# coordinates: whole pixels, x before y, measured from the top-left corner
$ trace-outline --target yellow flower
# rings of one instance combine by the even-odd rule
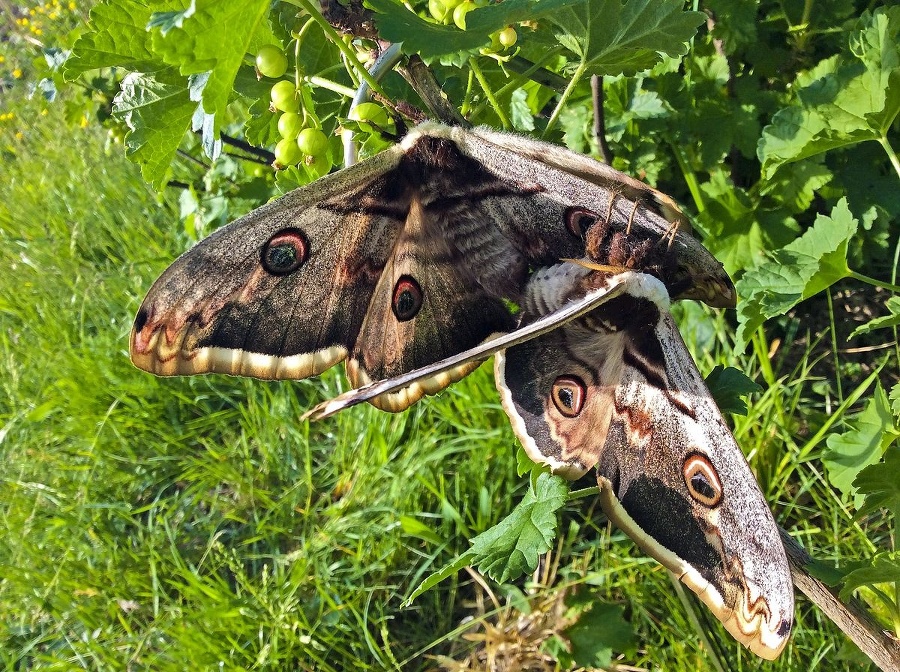
[[[74,2],[69,2],[68,5],[68,9],[71,11],[75,11],[77,7],[76,3]]]
[[[20,140],[24,138],[24,134],[20,131],[18,131],[17,133],[16,131],[15,138],[18,140]]]
[[[34,35],[39,36],[42,34],[42,29],[37,27],[32,26],[31,31]]]
[[[0,55],[0,64],[4,63],[5,61],[5,57],[2,55]]]
[[[22,77],[22,70],[19,68],[15,68],[12,72],[12,76],[16,79],[18,79]]]

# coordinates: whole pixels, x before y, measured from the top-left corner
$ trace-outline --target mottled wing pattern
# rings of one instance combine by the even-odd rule
[[[391,150],[291,193],[221,229],[183,255],[157,280],[137,314],[129,348],[135,365],[162,376],[214,372],[274,379],[314,376],[345,358],[353,385],[396,377],[470,349],[490,336],[515,327],[508,303],[518,303],[532,269],[585,255],[585,233],[597,224],[689,252],[685,268],[705,278],[708,268],[717,268],[718,295],[703,281],[710,303],[733,300],[731,285],[720,266],[701,246],[665,218],[665,212],[634,185],[615,191],[615,171],[601,170],[606,182],[579,178],[594,162],[561,149],[529,140],[520,154],[511,135],[506,147],[490,141],[498,136],[424,123]],[[470,363],[420,382],[414,390],[399,390],[372,402],[387,410],[402,410],[426,393],[437,391],[470,371],[476,364]],[[539,147],[558,158],[553,164],[538,160]],[[674,284],[691,296],[690,283],[676,276]]]
[[[513,427],[529,454],[565,476],[575,477],[596,465],[603,507],[608,516],[647,552],[680,577],[710,608],[736,638],[763,658],[775,658],[786,642],[792,626],[793,596],[790,572],[777,527],[752,474],[683,343],[669,312],[664,288],[654,279],[644,275],[640,284],[631,282],[628,292],[555,331],[509,349],[495,360],[497,384]],[[573,282],[551,271],[530,286],[525,308],[539,314],[557,305]],[[583,288],[594,277],[590,273],[574,284]]]

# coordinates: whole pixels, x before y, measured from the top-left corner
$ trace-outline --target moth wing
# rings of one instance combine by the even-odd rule
[[[644,238],[655,238],[672,247],[677,259],[677,269],[669,289],[674,298],[696,299],[715,307],[734,307],[737,296],[732,282],[718,260],[691,235],[688,220],[676,203],[669,197],[650,186],[593,159],[558,146],[517,135],[499,132],[479,126],[460,139],[460,144],[468,153],[493,171],[505,171],[523,181],[536,180],[544,186],[546,197],[573,204],[610,222],[617,231],[627,230]]]
[[[670,313],[660,310],[658,323],[639,351],[632,353],[632,365],[626,366],[616,394],[616,410],[597,470],[603,493],[601,499],[606,514],[645,551],[671,570],[701,598],[736,639],[762,658],[775,659],[785,645],[793,623],[793,589],[789,566],[776,524],[749,467],[694,364]]]
[[[617,297],[625,291],[634,273],[624,273],[607,279],[603,284],[583,296],[528,324],[508,333],[494,335],[480,345],[430,365],[390,379],[371,383],[345,393],[316,406],[303,415],[302,419],[321,420],[354,405],[390,394],[401,400],[407,394],[417,399],[426,394],[434,394],[448,385],[447,377],[455,376],[454,372],[479,363],[508,347],[525,342],[551,332],[570,321]]]
[[[643,283],[631,282],[625,292],[557,330],[506,350],[495,362],[497,383],[514,429],[531,457],[569,478],[575,478],[596,465],[602,505],[609,518],[649,554],[673,572],[705,602],[734,637],[763,658],[775,658],[784,647],[792,625],[793,593],[790,572],[778,529],[749,468],[684,345],[660,292],[645,291],[657,281],[645,277]]]
[[[153,285],[138,312],[130,339],[131,359],[137,366],[158,375],[184,375],[213,372],[269,379],[302,378],[318,374],[348,356],[372,294],[401,227],[404,204],[384,205],[391,195],[389,176],[399,163],[403,151],[395,147],[366,162],[324,178],[257,209],[208,236],[174,262]]]
[[[138,313],[129,346],[135,365],[162,376],[216,372],[270,379],[303,378],[318,374],[345,358],[353,384],[394,377],[470,349],[494,333],[513,330],[515,322],[506,302],[519,300],[532,266],[584,253],[584,241],[567,228],[560,203],[532,204],[542,187],[490,172],[460,149],[450,128],[431,124],[414,130],[397,146],[365,162],[317,181],[249,214],[208,237],[176,261],[153,286]],[[411,394],[375,401],[387,410],[401,410],[419,398]],[[454,370],[433,384],[446,385],[468,372],[472,365]],[[532,226],[535,213],[548,216],[540,226]]]

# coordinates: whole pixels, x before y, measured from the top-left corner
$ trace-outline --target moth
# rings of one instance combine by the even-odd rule
[[[764,657],[776,656],[789,635],[793,594],[778,531],[749,469],[697,373],[667,310],[669,297],[699,299],[713,306],[734,306],[734,287],[721,265],[689,234],[682,214],[668,197],[606,166],[553,145],[485,129],[463,129],[428,122],[415,128],[391,150],[290,193],[217,231],[180,257],[154,284],[136,316],[129,345],[133,363],[159,376],[219,372],[268,379],[306,379],[344,360],[351,385],[362,390],[314,412],[320,416],[364,399],[387,411],[398,411],[464,377],[495,351],[498,388],[514,428],[531,456],[570,478],[597,467],[606,513],[648,552],[682,577],[739,640]],[[630,263],[661,278],[628,270]]]

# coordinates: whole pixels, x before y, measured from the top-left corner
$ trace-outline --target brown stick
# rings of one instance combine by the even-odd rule
[[[420,97],[434,116],[441,121],[449,124],[467,127],[471,126],[444,95],[432,72],[418,55],[411,55],[406,64],[398,67],[398,71],[405,78]]]
[[[811,575],[805,568],[814,561],[804,548],[783,529],[780,530],[790,566],[794,584],[812,602],[819,608],[884,672],[900,672],[900,642],[882,627],[865,609],[858,601],[853,600],[848,604],[841,601],[832,589]]]

